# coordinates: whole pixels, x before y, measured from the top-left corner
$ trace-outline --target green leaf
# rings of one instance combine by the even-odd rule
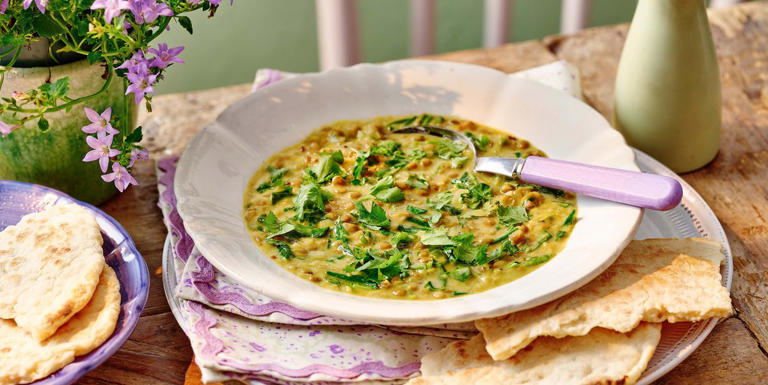
[[[48,120],[43,117],[40,117],[37,123],[38,127],[41,131],[45,131],[49,129],[49,124]]]
[[[452,237],[452,239],[456,245],[456,247],[453,252],[454,256],[458,259],[466,263],[473,263],[479,257],[483,257],[483,256],[488,245],[478,246],[473,244],[474,236],[472,233],[465,233]]]
[[[535,190],[540,192],[543,193],[549,194],[559,198],[560,197],[564,196],[565,192],[565,191],[544,186],[534,185],[533,185]]]
[[[447,207],[452,203],[453,195],[449,190],[444,192],[436,195],[434,201],[427,200],[427,205],[432,208],[436,210],[442,210]]]
[[[425,213],[429,210],[425,209],[419,208],[412,206],[408,205],[406,209],[409,212],[416,215],[420,215]]]
[[[462,267],[458,267],[452,271],[451,270],[450,276],[454,279],[461,282],[465,282],[466,280],[472,276],[471,269],[467,266],[460,266]]]
[[[555,239],[558,240],[564,237],[568,234],[567,231],[561,230],[557,232],[555,236]]]
[[[126,138],[125,141],[127,143],[139,143],[143,138],[142,128],[143,127],[139,126],[134,129],[131,132]]]
[[[101,52],[97,51],[90,51],[87,56],[89,64],[92,65],[102,59],[102,55]]]
[[[282,183],[282,179],[284,175],[288,172],[288,168],[282,168],[278,169],[272,166],[268,166],[267,169],[270,174],[270,177],[269,181],[263,183],[258,186],[257,189],[258,192],[263,192],[269,189],[277,186]],[[139,129],[139,140],[141,140],[141,132]]]
[[[397,142],[389,140],[391,141],[385,141],[379,144],[372,147],[370,152],[375,155],[392,156],[400,150],[401,144]]]
[[[394,127],[392,126],[398,125],[402,125],[400,126],[406,127],[413,123],[417,118],[417,116],[411,116],[413,117],[409,117],[393,121],[387,124],[387,126],[391,131]]]
[[[376,183],[371,189],[370,194],[377,198],[380,201],[389,203],[396,202],[404,199],[404,194],[399,188],[394,186],[394,181],[392,176],[387,176]]]
[[[540,237],[534,245],[534,246],[528,248],[527,251],[529,252],[537,250],[540,247],[546,242],[550,240],[552,238],[552,234],[545,230],[543,230],[541,235]]]
[[[59,99],[63,97],[68,93],[69,89],[69,77],[64,77],[52,83],[48,89],[49,96],[53,99]]]
[[[299,233],[301,235],[306,237],[319,238],[323,237],[329,229],[328,227],[319,228],[298,223],[294,223],[295,228],[295,232]]]
[[[422,244],[429,246],[454,246],[455,242],[449,237],[444,229],[433,229],[424,232],[420,236],[420,240]]]
[[[403,232],[397,231],[391,238],[391,242],[394,247],[398,248],[406,246],[414,241],[415,237],[407,232]]]
[[[330,271],[326,271],[327,275],[338,280],[352,284],[356,286],[360,286],[364,288],[373,289],[378,289],[378,283],[374,281],[369,280],[366,276],[360,275],[348,275],[334,272]]]
[[[522,265],[526,267],[528,267],[538,265],[546,262],[552,258],[552,255],[548,254],[546,255],[536,256],[530,257],[523,262]]]
[[[42,14],[38,14],[34,19],[31,24],[33,29],[39,36],[46,37],[52,37],[62,35],[68,32],[55,22],[50,16]]]
[[[293,224],[286,222],[280,222],[275,215],[271,211],[265,215],[263,214],[256,220],[263,225],[262,230],[270,234],[270,238],[282,235],[289,233],[295,229],[295,227]]]
[[[487,146],[490,144],[490,140],[485,134],[475,135],[470,132],[465,132],[465,135],[470,138],[477,149],[477,150],[481,151],[485,151]]]
[[[443,140],[431,140],[428,142],[436,146],[435,154],[440,158],[448,160],[455,158],[462,157],[464,150],[468,147],[465,143],[457,141]]]
[[[490,244],[493,245],[500,242],[505,240],[513,233],[518,230],[518,227],[512,227],[508,232],[501,236],[493,240]]]
[[[472,187],[468,192],[461,195],[463,201],[466,206],[472,209],[476,209],[480,207],[490,200],[492,196],[491,187],[487,184],[481,183]]]
[[[344,172],[340,166],[344,159],[340,150],[332,153],[327,153],[321,154],[319,161],[311,169],[315,175],[319,183],[324,183],[330,180],[336,175],[340,175]]]
[[[271,202],[273,205],[285,198],[293,196],[292,189],[290,186],[283,186],[283,189],[278,191],[274,191],[271,196]]]
[[[355,205],[357,211],[358,221],[364,226],[374,230],[387,229],[391,224],[384,209],[376,203],[372,203],[370,211],[366,209],[362,202],[357,201]]]
[[[519,248],[514,244],[508,240],[505,240],[498,248],[492,251],[488,259],[480,264],[493,261],[500,258],[517,254],[519,252]]]
[[[428,229],[431,227],[427,221],[414,217],[410,216],[406,218],[406,221],[413,223],[419,226],[424,229]]]
[[[514,225],[522,223],[528,221],[530,218],[527,213],[526,209],[522,206],[507,206],[499,205],[497,208],[496,213],[500,221],[508,225]]]
[[[307,220],[313,222],[318,220],[325,215],[325,203],[330,199],[330,195],[322,190],[318,185],[313,183],[311,184],[305,184],[301,186],[297,195],[293,201],[297,209],[296,220],[303,221]]]
[[[370,156],[370,152],[367,151],[360,154],[356,159],[356,163],[353,168],[352,173],[354,180],[360,181],[365,170],[366,165]]]
[[[428,189],[429,187],[429,183],[423,178],[417,175],[413,174],[410,174],[406,182],[410,187],[417,189]]]
[[[276,247],[283,258],[288,259],[295,257],[289,245],[282,241],[270,238],[266,240],[266,242]]]
[[[563,226],[566,226],[571,224],[573,222],[575,214],[576,209],[573,209],[563,223],[562,227]]]
[[[192,23],[189,17],[183,16],[177,16],[176,18],[178,22],[190,35],[193,34],[193,28]]]
[[[348,232],[344,228],[339,218],[334,223],[334,229],[332,237],[332,239],[342,241],[342,243],[347,244],[348,242]]]

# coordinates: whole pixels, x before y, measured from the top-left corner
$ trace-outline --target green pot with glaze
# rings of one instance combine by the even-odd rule
[[[86,163],[81,160],[91,148],[86,144],[86,134],[80,128],[90,123],[84,112],[84,107],[89,107],[100,113],[111,106],[113,117],[122,112],[125,99],[121,79],[113,77],[109,88],[94,98],[74,106],[70,111],[63,110],[44,115],[49,122],[49,128],[44,131],[37,127],[37,119],[27,123],[0,140],[0,178],[35,183],[58,189],[78,199],[94,204],[101,204],[118,192],[113,184],[104,182],[101,178],[102,173],[97,162]],[[67,95],[74,99],[92,94],[104,86],[104,67],[98,63],[91,65],[84,59],[60,65],[21,68],[16,67],[7,72],[0,94],[1,97],[10,97],[13,91],[24,92],[38,87],[48,81],[53,82],[64,77],[69,77],[70,91]],[[131,127],[135,126],[137,110],[132,98],[128,98],[127,110]]]

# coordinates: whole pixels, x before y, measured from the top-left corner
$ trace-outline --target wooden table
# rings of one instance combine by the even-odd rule
[[[683,176],[708,202],[726,229],[734,254],[735,271],[732,293],[737,315],[719,324],[699,349],[683,363],[660,380],[658,384],[768,384],[768,177],[768,3],[748,3],[740,6],[711,12],[710,16],[721,69],[723,100],[721,152],[707,168]],[[150,267],[151,281],[148,303],[136,329],[122,349],[104,364],[83,378],[82,383],[144,384],[158,383],[181,384],[192,357],[189,343],[174,319],[164,296],[160,273],[162,247],[166,235],[157,201],[154,166],[146,161],[134,168],[141,186],[133,188],[102,207],[127,228]],[[582,75],[582,86],[587,101],[608,118],[611,114],[614,77],[627,26],[620,25],[586,30],[571,36],[553,36],[540,40],[506,45],[495,49],[456,52],[432,58],[472,63],[512,72],[564,58],[579,67]],[[142,116],[147,144],[155,158],[180,153],[195,132],[212,120],[228,105],[248,92],[248,84],[190,93],[158,96],[153,103],[154,113]]]

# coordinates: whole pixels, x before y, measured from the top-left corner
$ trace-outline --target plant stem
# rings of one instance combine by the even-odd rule
[[[19,45],[16,50],[15,54],[14,55],[7,66],[9,69],[14,65],[20,54],[23,45]],[[0,71],[0,90],[2,89],[3,81],[4,83],[5,74],[6,70],[2,70],[4,71]]]
[[[42,112],[38,109],[27,109],[10,106],[7,110],[11,111],[25,113],[40,113],[42,114],[50,112],[54,112],[71,107],[75,105],[92,99],[104,92],[109,86],[113,77],[114,71],[111,63],[106,63],[108,70],[108,76],[101,88],[93,94],[87,95],[70,101],[64,104],[49,108],[45,108]]]

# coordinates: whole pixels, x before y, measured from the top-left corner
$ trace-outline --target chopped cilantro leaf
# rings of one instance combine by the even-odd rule
[[[370,289],[378,289],[378,283],[374,281],[369,280],[366,276],[360,275],[348,275],[334,272],[330,271],[325,271],[328,276],[344,282],[350,283],[356,286],[359,286]]]
[[[300,221],[307,221],[314,222],[325,216],[325,203],[332,197],[329,193],[323,190],[317,185],[317,184],[312,183],[301,186],[297,195],[293,200],[297,210],[296,219]]]
[[[449,190],[444,192],[436,195],[434,202],[428,199],[426,205],[436,210],[447,211],[451,214],[456,215],[460,214],[462,212],[460,210],[452,206],[451,206],[453,195]]]
[[[425,209],[419,208],[412,206],[408,205],[406,209],[407,209],[407,211],[413,214],[418,215],[426,213],[429,210]]]
[[[332,239],[341,241],[344,245],[348,243],[348,232],[344,228],[339,218],[334,223],[334,225]]]
[[[414,241],[414,236],[406,232],[402,232],[398,231],[391,238],[391,242],[394,247],[398,248],[406,246]]]
[[[459,188],[469,190],[461,195],[463,201],[467,207],[474,209],[478,208],[491,199],[491,187],[484,183],[478,183],[477,179],[473,174],[465,172],[460,178],[452,180],[452,183]]]
[[[530,252],[536,250],[552,238],[552,234],[545,230],[543,230],[541,235],[540,237],[532,247],[529,247],[526,251]]]
[[[500,242],[505,240],[513,233],[518,230],[518,227],[512,227],[508,232],[501,236],[493,240],[490,244],[492,245]]]
[[[567,231],[561,230],[557,232],[555,236],[555,239],[558,240],[562,238],[567,235]]]
[[[417,189],[426,189],[429,187],[429,183],[423,178],[417,175],[413,174],[410,174],[406,182],[410,187]]]
[[[533,266],[547,262],[548,260],[552,258],[552,255],[548,254],[547,255],[535,256],[527,258],[522,264],[523,266],[528,267]]]
[[[271,203],[274,204],[285,198],[292,196],[293,196],[292,189],[290,186],[284,186],[282,190],[276,191],[273,192],[271,196]]]
[[[465,132],[465,135],[471,139],[476,148],[480,151],[485,151],[487,146],[490,144],[490,139],[485,134],[475,135],[470,132]]]
[[[370,152],[375,155],[392,156],[400,150],[401,144],[397,142],[393,141],[385,141],[371,148]]]
[[[451,159],[463,156],[463,153],[467,146],[465,143],[457,141],[453,141],[442,139],[438,139],[434,140],[431,140],[428,142],[436,147],[435,155],[442,159],[450,160]]]
[[[391,224],[384,209],[376,203],[372,203],[370,211],[366,209],[362,202],[357,201],[355,205],[357,212],[358,221],[364,226],[374,230],[387,229]]]
[[[406,218],[406,221],[413,223],[425,229],[429,229],[430,228],[430,224],[426,221],[415,217],[410,216]]]
[[[572,223],[573,223],[575,212],[577,210],[573,209],[568,216],[564,221],[562,226],[566,226],[571,224]]]
[[[394,126],[399,125],[403,126],[404,127],[408,126],[414,122],[418,117],[419,116],[411,116],[413,117],[409,117],[393,121],[387,124],[387,126],[390,130],[394,129]]]
[[[288,168],[282,168],[278,169],[272,166],[268,166],[267,169],[270,174],[270,178],[268,182],[264,182],[257,187],[257,192],[263,192],[278,185],[282,183],[283,179],[282,179],[284,175],[288,172]]]
[[[525,208],[522,206],[507,206],[499,205],[496,210],[496,214],[501,222],[508,225],[514,225],[522,223],[528,221],[530,218],[527,213]]]
[[[343,169],[340,167],[344,160],[341,151],[337,151],[330,153],[322,153],[317,164],[314,165],[311,170],[313,172],[319,183],[324,183],[331,180],[334,176],[343,174]]]
[[[283,258],[287,259],[291,259],[295,256],[292,251],[289,245],[285,242],[270,238],[266,240],[266,242],[276,247]]]
[[[507,256],[515,255],[519,252],[519,248],[514,244],[508,240],[505,240],[499,247],[491,252],[490,259],[489,257],[488,262]]]
[[[560,197],[564,196],[565,192],[565,191],[558,189],[537,185],[533,185],[535,190],[540,192],[543,193],[549,194],[559,198]]]
[[[404,194],[399,188],[394,185],[394,178],[390,175],[378,181],[371,189],[370,194],[375,197],[380,201],[390,203],[399,201],[404,199]]]
[[[426,231],[420,235],[420,240],[422,244],[430,246],[454,246],[455,244],[453,240],[447,234],[444,229],[434,229]]]
[[[294,223],[295,228],[294,231],[306,237],[319,238],[324,236],[328,231],[328,227],[319,228],[298,223]]]
[[[352,171],[353,181],[357,181],[360,182],[369,158],[371,152],[367,151],[359,154],[356,159],[356,163]]]
[[[466,280],[472,276],[471,269],[467,266],[460,266],[462,267],[458,267],[452,271],[451,270],[450,276],[454,279],[461,282],[465,282]]]

